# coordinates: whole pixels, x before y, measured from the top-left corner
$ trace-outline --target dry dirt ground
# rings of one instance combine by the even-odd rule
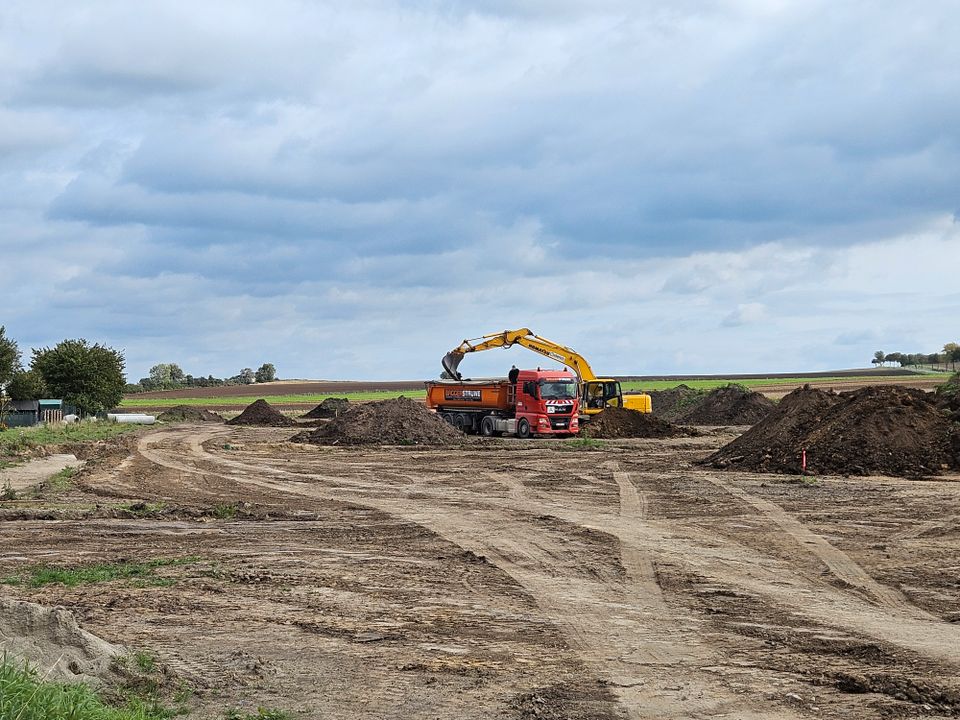
[[[844,718],[952,717],[960,711],[960,476],[920,482],[881,478],[798,478],[706,471],[691,462],[730,439],[729,428],[698,439],[610,441],[598,449],[572,449],[561,441],[494,440],[459,449],[314,447],[285,442],[296,430],[179,425],[145,433],[131,455],[87,466],[74,490],[3,504],[0,515],[0,579],[32,566],[186,557],[186,563],[158,569],[162,583],[115,581],[79,586],[5,587],[6,596],[69,607],[87,629],[114,643],[151,651],[193,690],[192,717],[223,717],[225,708],[277,708],[305,718]]]

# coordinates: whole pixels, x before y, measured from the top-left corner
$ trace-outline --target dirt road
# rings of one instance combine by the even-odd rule
[[[80,488],[56,499],[57,506],[93,507],[82,519],[36,520],[43,509],[21,504],[0,521],[1,560],[0,577],[52,558],[67,563],[162,557],[188,558],[190,562],[162,570],[168,584],[13,587],[10,594],[76,610],[87,628],[114,642],[151,650],[196,692],[191,706],[196,717],[221,717],[226,707],[275,707],[317,718],[833,718],[948,717],[960,714],[960,554],[960,477],[930,481],[824,478],[801,483],[785,477],[703,471],[691,463],[730,437],[608,442],[598,450],[572,449],[557,441],[493,441],[462,449],[340,449],[288,444],[289,430],[177,426],[149,433],[120,465],[85,471]]]

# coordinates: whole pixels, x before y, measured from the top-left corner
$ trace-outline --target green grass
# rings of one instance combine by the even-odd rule
[[[904,377],[892,376],[821,377],[810,377],[799,376],[789,377],[734,379],[673,380],[627,381],[621,383],[622,389],[626,391],[640,391],[667,390],[682,385],[695,389],[710,390],[730,384],[742,385],[749,388],[760,386],[780,385],[789,386],[795,386],[807,383],[854,382],[888,382],[895,383],[904,381]]]
[[[33,447],[44,445],[55,445],[72,442],[98,441],[134,431],[139,426],[106,422],[82,422],[60,426],[40,426],[33,428],[19,428],[0,433],[0,456],[12,457],[23,453]]]
[[[227,710],[224,715],[225,720],[292,720],[293,716],[284,711],[269,708],[259,707],[255,713],[242,713],[240,710],[234,709]]]
[[[573,439],[564,441],[560,447],[564,450],[597,449],[605,448],[606,444],[603,441],[587,437],[580,437]]]
[[[78,469],[72,466],[68,466],[52,476],[46,481],[46,485],[51,489],[57,491],[66,490],[73,486],[72,479],[77,473]]]
[[[197,562],[199,558],[189,557],[176,559],[159,559],[138,563],[123,563],[101,564],[69,568],[41,565],[28,568],[23,574],[0,579],[0,584],[23,585],[34,588],[53,583],[73,587],[84,584],[91,584],[121,579],[133,579],[143,586],[167,586],[173,583],[169,578],[155,577],[154,570],[163,567],[181,565]]]
[[[346,398],[352,402],[391,399],[401,396],[416,399],[425,398],[425,390],[405,390],[398,391],[349,392],[332,394],[303,394],[269,395],[206,397],[178,398],[139,398],[135,395],[125,397],[121,402],[121,407],[170,407],[178,405],[206,406],[247,405],[262,398],[273,404],[290,404],[294,403],[317,404],[330,397]]]
[[[5,656],[0,661],[0,720],[163,720],[173,717],[178,712],[165,707],[155,699],[129,695],[121,707],[108,704],[89,686],[82,684],[62,684],[42,680],[35,670],[25,665],[16,664]]]

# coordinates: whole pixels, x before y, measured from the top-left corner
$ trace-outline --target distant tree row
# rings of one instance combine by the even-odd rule
[[[65,340],[50,348],[32,349],[30,368],[21,366],[21,354],[15,341],[6,337],[5,328],[0,325],[0,398],[8,396],[14,400],[37,400],[47,397],[60,399],[77,409],[80,414],[89,415],[103,412],[117,405],[121,400],[126,381],[124,374],[125,361],[122,353],[100,344],[91,344],[84,339]]]
[[[237,375],[227,378],[217,378],[212,375],[205,376],[195,376],[185,373],[177,363],[160,363],[150,368],[148,376],[126,387],[126,392],[141,392],[159,390],[181,389],[195,387],[214,387],[228,385],[237,385],[270,382],[276,380],[276,369],[272,363],[263,363],[256,372],[250,368],[243,368]]]
[[[960,361],[960,345],[952,342],[944,345],[942,352],[928,353],[886,353],[881,350],[875,352],[871,363],[878,366],[885,366],[889,363],[904,367],[912,367],[929,366],[946,370],[949,365],[954,371]]]

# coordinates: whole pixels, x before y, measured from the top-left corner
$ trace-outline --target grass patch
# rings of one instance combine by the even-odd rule
[[[116,509],[126,511],[137,517],[150,517],[159,513],[166,509],[167,505],[163,501],[154,503],[138,502],[118,505]]]
[[[37,446],[103,440],[134,431],[139,427],[135,425],[92,421],[58,426],[43,426],[13,429],[0,434],[0,457],[14,457],[24,453]]]
[[[227,710],[224,715],[225,720],[292,720],[293,716],[289,713],[281,710],[259,707],[255,713],[244,713],[240,710],[234,709]]]
[[[345,397],[352,402],[374,400],[393,399],[402,396],[415,399],[424,399],[426,390],[381,391],[314,394],[300,394],[237,396],[175,398],[138,398],[136,394],[125,397],[121,402],[120,407],[154,407],[159,408],[180,405],[203,406],[213,406],[248,405],[261,398],[272,404],[285,404],[306,403],[317,404],[330,397],[341,398]]]
[[[125,579],[135,579],[140,586],[168,586],[174,583],[171,579],[154,576],[157,568],[190,564],[200,561],[197,557],[172,559],[157,559],[139,563],[125,563],[101,564],[69,568],[42,565],[28,568],[24,574],[0,579],[0,584],[21,585],[34,588],[53,583],[57,583],[69,587]]]
[[[46,486],[54,490],[66,490],[72,487],[72,478],[78,473],[78,469],[72,466],[68,466],[52,476],[45,482]]]
[[[76,720],[167,720],[180,712],[165,707],[155,698],[127,695],[122,706],[108,704],[93,690],[85,684],[65,684],[46,681],[40,678],[35,670],[26,665],[16,664],[4,656],[0,661],[0,717],[4,720],[49,720],[53,719]]]
[[[17,494],[8,480],[3,486],[2,490],[0,490],[0,501],[13,501],[17,499]]]
[[[235,518],[238,512],[238,506],[235,502],[231,504],[219,504],[213,507],[212,513],[215,518],[223,520],[231,519]]]
[[[835,377],[806,377],[802,376],[740,379],[668,380],[628,381],[621,382],[621,386],[624,392],[637,391],[667,390],[682,385],[699,390],[711,390],[732,384],[750,388],[761,386],[798,386],[808,383],[817,384],[835,382],[861,382],[874,384],[884,382],[889,382],[893,384],[904,382],[904,376],[867,376]]]
[[[600,449],[606,447],[606,443],[600,440],[587,437],[579,437],[577,438],[564,441],[560,447],[564,450]]]

